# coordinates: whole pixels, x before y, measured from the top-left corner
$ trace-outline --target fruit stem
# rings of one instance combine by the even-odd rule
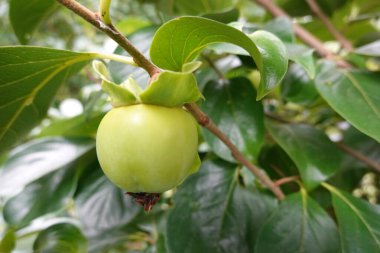
[[[138,50],[134,46],[131,42],[112,25],[108,25],[103,22],[99,14],[93,12],[74,0],[56,0],[61,4],[75,13],[84,19],[98,29],[106,34],[116,42],[127,52],[132,56],[135,63],[147,71],[149,75],[153,78],[160,72],[160,69],[151,62]]]

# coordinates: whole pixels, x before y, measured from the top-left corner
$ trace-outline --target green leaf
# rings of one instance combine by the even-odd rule
[[[290,60],[298,64],[305,70],[308,75],[310,79],[314,79],[316,74],[316,67],[313,55],[314,51],[314,50],[302,45],[298,44],[286,44],[289,56],[289,60]]]
[[[93,139],[66,139],[56,137],[58,138],[43,138],[32,141],[22,145],[10,153],[7,160],[0,169],[0,197],[9,197],[18,193],[29,183],[49,173],[60,169],[72,164],[90,158],[86,155],[94,155],[95,143]]]
[[[338,190],[332,186],[324,183],[324,187],[328,189],[332,193],[334,210],[338,220],[342,250],[343,253],[365,252],[380,252],[380,223],[379,219],[380,213],[380,207],[371,204],[363,200],[354,197],[349,194]]]
[[[87,240],[82,233],[79,228],[71,224],[67,223],[62,223],[60,224],[56,224],[48,228],[40,233],[34,243],[33,248],[35,253],[46,253],[50,252],[59,253],[80,253],[87,252]]]
[[[38,137],[58,136],[71,137],[95,137],[98,126],[102,118],[104,117],[105,113],[96,113],[96,114],[89,116],[83,114],[70,118],[66,119],[62,119],[56,120],[46,127],[44,127],[38,135]]]
[[[23,191],[17,195],[9,199],[5,204],[3,212],[5,221],[11,226],[19,228],[26,226],[33,220],[38,217],[64,208],[69,204],[76,188],[78,176],[82,168],[78,166],[70,166],[51,173],[27,185]]]
[[[280,16],[280,17],[275,18],[266,23],[263,27],[263,30],[265,30],[274,34],[285,43],[291,43],[295,42],[295,39],[292,22],[289,17],[284,16]]]
[[[296,64],[292,64],[289,69],[282,83],[281,88],[281,94],[283,98],[287,101],[289,101],[303,105],[309,105],[313,103],[317,98],[319,94],[316,89],[314,83],[309,77],[305,70],[300,65]]]
[[[36,126],[45,115],[53,98],[61,84],[70,76],[80,70],[86,62],[92,58],[96,57],[96,54],[82,53],[36,47],[19,47],[0,47],[0,150],[0,154],[12,146],[21,138],[27,134],[32,128]]]
[[[13,250],[16,244],[16,238],[15,229],[13,228],[8,228],[3,234],[2,236],[0,233],[0,252],[5,253],[11,253]]]
[[[55,0],[24,1],[26,0],[9,0],[9,17],[14,30],[17,37],[19,41],[23,44],[27,44],[36,28],[46,16],[54,8],[55,4]]]
[[[124,193],[107,179],[98,165],[94,165],[87,173],[83,175],[79,185],[78,192],[75,198],[75,208],[78,216],[82,223],[85,234],[91,238],[102,235],[106,231],[111,231],[121,227],[129,223],[142,209],[134,203],[132,199]]]
[[[151,45],[150,53],[152,61],[158,66],[162,68],[174,71],[181,71],[183,64],[187,63],[195,59],[201,50],[210,44],[215,43],[232,43],[245,49],[252,56],[260,71],[261,75],[261,81],[257,98],[259,99],[263,97],[273,89],[281,80],[286,73],[288,60],[285,46],[277,37],[267,32],[262,31],[258,31],[248,36],[242,32],[230,26],[214,21],[203,18],[195,17],[180,17],[172,20],[166,23],[158,29]]]
[[[147,89],[140,94],[140,98],[142,103],[149,104],[153,104],[165,106],[170,107],[177,107],[181,106],[186,103],[190,103],[195,102],[203,97],[199,90],[197,84],[195,77],[191,72],[180,72],[162,71],[158,76],[151,84]]]
[[[276,205],[276,201],[272,198],[250,192],[250,191],[238,185],[238,174],[235,165],[218,160],[208,161],[204,162],[199,172],[189,177],[179,188],[174,198],[175,205],[169,215],[167,223],[166,240],[168,251],[173,253],[182,252],[200,252],[215,253],[219,252],[238,253],[249,253],[253,251],[256,236],[262,222]]]
[[[267,128],[274,139],[285,151],[292,159],[297,166],[303,181],[307,189],[311,190],[317,187],[320,183],[324,181],[334,174],[340,165],[342,154],[323,132],[307,125],[301,125],[279,124],[271,122],[267,124]]]
[[[204,94],[207,99],[201,106],[202,110],[206,112],[211,117],[214,122],[238,148],[246,157],[252,161],[256,159],[260,151],[264,137],[264,120],[262,103],[253,99],[257,96],[255,90],[249,80],[245,78],[235,78],[226,83],[218,83],[214,81],[209,82],[204,89]],[[235,161],[231,154],[230,150],[216,137],[208,131],[202,129],[204,138],[216,154],[223,159],[233,162]]]
[[[319,205],[319,204],[309,197],[303,189],[300,193],[289,195],[265,222],[258,236],[255,252],[266,252],[299,253],[303,252],[312,253],[333,253],[340,252],[339,245],[337,228],[333,220],[328,215]]]
[[[380,106],[379,108],[380,100],[380,87],[379,82],[380,74],[354,70],[338,69],[332,62],[323,62],[319,67],[318,74],[316,80],[316,87],[321,95],[334,110],[360,131],[380,142]]]
[[[221,0],[217,1],[209,0],[195,0],[190,2],[187,0],[178,0],[171,2],[173,6],[171,7],[174,8],[176,12],[183,14],[190,15],[199,15],[207,13],[216,13],[225,11],[233,8],[237,1],[235,0]],[[168,5],[168,1],[163,1],[163,4]]]

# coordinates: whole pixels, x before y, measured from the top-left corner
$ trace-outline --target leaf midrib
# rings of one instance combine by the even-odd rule
[[[350,80],[353,86],[360,94],[368,105],[370,109],[374,112],[376,116],[380,119],[380,112],[372,102],[370,98],[367,95],[355,78],[350,73],[346,72],[342,73]]]
[[[351,208],[354,213],[355,213],[365,226],[365,227],[373,238],[379,248],[380,248],[380,242],[377,238],[369,224],[366,222],[365,218],[361,215],[359,210],[353,205],[352,205],[350,201],[333,187],[332,186],[325,183],[323,183],[323,186],[326,188],[341,199],[347,206]]]
[[[10,120],[0,132],[0,142],[1,142],[6,133],[10,129],[11,129],[12,124],[16,121],[19,116],[26,107],[29,106],[28,101],[35,98],[37,92],[41,90],[48,82],[62,71],[67,68],[78,62],[85,61],[94,58],[90,55],[85,55],[83,56],[77,57],[76,59],[70,60],[62,63],[62,66],[58,68],[50,74],[38,85],[34,88],[32,90],[27,97],[26,95],[25,98],[18,110],[15,112]]]

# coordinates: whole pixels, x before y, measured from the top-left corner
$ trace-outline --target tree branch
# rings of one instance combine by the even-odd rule
[[[131,44],[131,42],[122,35],[115,27],[108,25],[108,26],[103,23],[98,15],[92,12],[74,0],[56,0],[64,6],[80,16],[100,30],[105,33],[122,47],[126,51],[132,56],[137,65],[145,69],[153,79],[156,74],[160,73],[160,70],[155,66]],[[207,115],[203,112],[200,109],[195,103],[194,103],[184,105],[189,110],[199,123],[220,139],[230,149],[233,156],[253,173],[256,177],[260,179],[262,184],[269,188],[275,195],[280,200],[284,199],[284,195],[280,188],[274,184],[272,180],[258,168],[251,163],[237,148],[220,129],[216,127]]]
[[[310,8],[318,17],[326,27],[329,31],[336,39],[338,41],[339,41],[343,48],[344,48],[348,51],[352,51],[353,48],[351,43],[337,30],[323,11],[318,5],[316,1],[314,0],[306,0]]]
[[[336,143],[337,147],[354,158],[360,161],[377,171],[380,172],[380,164],[373,160],[365,156],[359,152],[350,148],[350,147],[342,143]]]
[[[119,32],[116,28],[111,25],[107,25],[103,23],[101,18],[98,14],[91,11],[76,1],[74,0],[57,0],[58,2],[78,15],[106,34],[116,42],[126,51],[132,56],[136,64],[146,70],[152,78],[161,71],[154,65],[139,51],[134,47],[130,41]]]
[[[197,120],[199,124],[208,129],[212,133],[216,136],[230,149],[231,153],[236,160],[240,162],[246,167],[261,181],[263,185],[267,186],[276,196],[280,200],[284,199],[284,195],[280,188],[265,174],[259,168],[254,165],[246,158],[244,156],[231,141],[212,121],[204,112],[202,112],[196,104],[192,103],[193,104],[186,104],[185,106],[188,111],[192,113]]]
[[[342,60],[338,60],[337,56],[325,48],[322,41],[321,41],[301,26],[295,23],[294,22],[293,27],[295,33],[298,38],[311,47],[315,49],[318,54],[323,57],[329,59],[336,61],[337,65],[341,67],[347,68],[352,66],[347,62]],[[253,0],[255,1],[273,15],[278,17],[283,16],[290,18],[290,16],[283,10],[270,0]]]

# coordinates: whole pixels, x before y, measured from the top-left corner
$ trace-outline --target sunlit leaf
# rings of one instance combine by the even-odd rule
[[[6,150],[27,134],[32,128],[36,126],[45,115],[55,94],[62,83],[73,74],[79,71],[88,60],[95,57],[95,54],[83,53],[79,53],[68,51],[36,47],[0,47],[0,153]]]
[[[270,33],[263,31],[258,31],[248,36],[242,32],[230,26],[218,22],[203,18],[195,17],[181,17],[170,21],[166,23],[157,30],[151,45],[150,54],[152,61],[160,67],[164,69],[175,71],[181,71],[183,64],[187,63],[195,59],[203,48],[213,43],[230,43],[242,47],[252,56],[260,71],[261,75],[261,82],[257,96],[259,100],[272,90],[281,80],[286,73],[288,60],[286,49],[283,43],[277,37]]]

